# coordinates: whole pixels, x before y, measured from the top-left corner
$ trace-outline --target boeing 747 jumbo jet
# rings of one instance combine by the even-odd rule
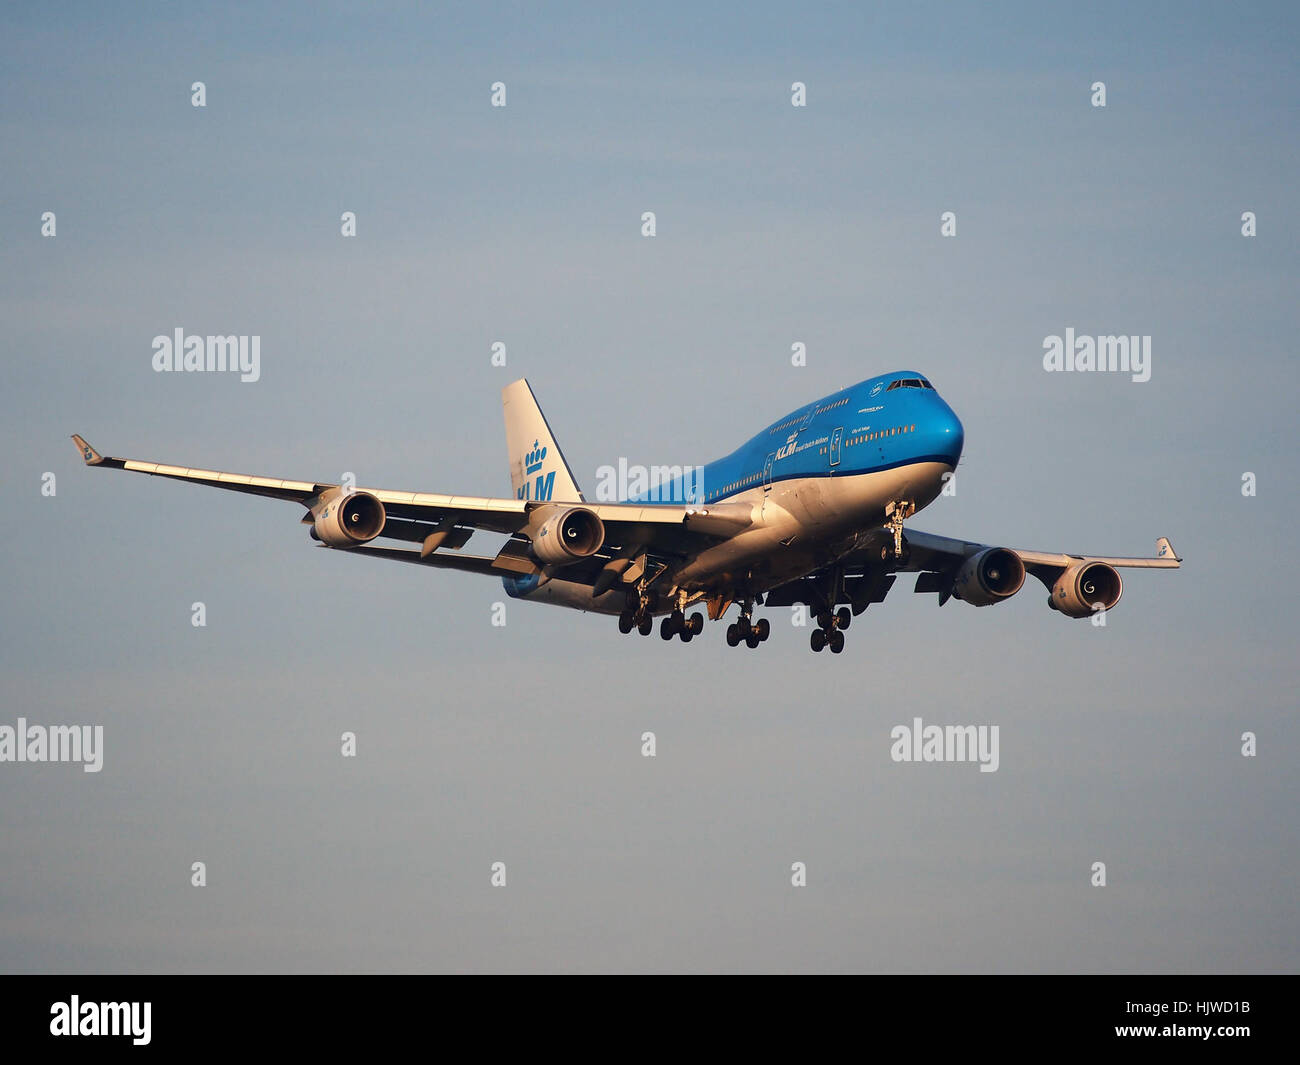
[[[306,509],[301,521],[320,545],[359,555],[500,576],[510,597],[617,615],[620,632],[649,635],[659,614],[661,637],[689,642],[704,629],[704,614],[686,610],[699,603],[716,622],[736,603],[739,616],[726,627],[727,644],[756,648],[772,631],[768,619],[753,620],[753,608],[806,605],[819,622],[811,634],[811,650],[841,653],[852,617],[885,598],[900,572],[917,572],[915,591],[935,593],[941,606],[952,597],[978,607],[1001,603],[1020,591],[1028,572],[1048,588],[1048,606],[1067,618],[1085,618],[1116,606],[1123,588],[1118,568],[1179,568],[1180,562],[1167,538],[1159,538],[1154,558],[1103,557],[1022,550],[943,537],[904,527],[912,516],[939,496],[958,464],[964,442],[961,422],[924,376],[907,370],[872,378],[800,408],[765,428],[726,457],[668,478],[623,502],[589,502],[582,494],[528,383],[519,379],[502,390],[513,498],[470,497],[373,489],[251,476],[102,456],[77,434],[73,437],[87,465],[138,472],[295,502]],[[495,554],[467,554],[462,548],[480,530],[509,537]],[[404,542],[415,547],[378,546],[378,538]]]

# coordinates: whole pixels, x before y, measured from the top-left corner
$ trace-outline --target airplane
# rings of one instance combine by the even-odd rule
[[[1156,557],[1110,557],[1013,549],[920,532],[904,524],[941,494],[958,467],[964,440],[963,424],[923,374],[900,371],[871,378],[798,408],[766,427],[730,454],[703,467],[688,468],[619,502],[591,502],[583,495],[526,378],[505,386],[502,395],[513,498],[475,497],[361,488],[324,482],[283,480],[102,456],[78,434],[72,438],[89,466],[131,471],[295,502],[306,509],[301,521],[321,546],[354,554],[500,577],[509,597],[618,616],[619,631],[650,635],[659,616],[661,638],[688,643],[704,630],[704,614],[687,608],[701,603],[715,622],[735,603],[738,617],[726,627],[727,645],[755,648],[770,637],[770,621],[753,618],[754,608],[806,606],[817,622],[809,640],[812,651],[841,654],[852,618],[885,599],[900,572],[917,573],[914,591],[983,607],[1007,601],[1032,574],[1047,588],[1050,608],[1075,620],[1115,607],[1122,593],[1121,568],[1174,569],[1182,564],[1167,537],[1158,539]],[[507,536],[495,554],[469,554],[462,550],[477,531]],[[379,538],[415,547],[381,546]]]

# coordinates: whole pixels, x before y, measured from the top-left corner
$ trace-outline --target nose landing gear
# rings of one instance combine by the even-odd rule
[[[915,513],[915,505],[910,501],[902,501],[888,505],[886,527],[892,535],[892,543],[881,547],[881,558],[883,562],[891,563],[897,568],[906,567],[910,561],[910,552],[903,534],[903,523]]]

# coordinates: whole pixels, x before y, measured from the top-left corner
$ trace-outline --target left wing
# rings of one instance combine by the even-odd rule
[[[952,595],[978,606],[994,604],[1018,592],[1026,573],[1038,578],[1049,591],[1052,607],[1071,617],[1088,617],[1100,606],[1109,609],[1121,596],[1123,583],[1117,571],[1124,568],[1177,569],[1183,563],[1167,537],[1158,538],[1154,557],[1104,556],[1028,550],[961,540],[909,529],[903,533],[908,550],[901,564],[888,563],[892,570],[920,573],[914,591],[938,593],[940,606]],[[880,562],[892,538],[887,529],[871,533],[851,556]]]
[[[1021,559],[1027,571],[1041,577],[1058,573],[1078,562],[1100,562],[1119,568],[1179,568],[1182,560],[1174,551],[1169,539],[1161,536],[1157,541],[1156,555],[1152,557],[1120,557],[1044,552],[1014,548],[1010,549]],[[937,570],[942,571],[958,566],[966,559],[990,547],[995,546],[950,538],[908,529],[904,534],[911,556],[908,563],[897,568],[907,571]]]
[[[766,597],[766,605],[777,606],[805,603],[818,610],[831,610],[837,602],[849,602],[855,614],[884,599],[895,581],[897,572],[917,572],[914,592],[937,592],[940,607],[953,597],[979,607],[995,604],[1017,594],[1028,574],[1037,577],[1049,591],[1049,605],[1067,617],[1084,618],[1116,605],[1123,591],[1119,568],[1179,569],[1181,562],[1167,537],[1158,538],[1155,557],[1114,557],[1014,549],[935,535],[910,529],[904,531],[906,552],[901,562],[893,558],[893,532],[882,526],[859,537],[854,549],[806,577],[772,590]]]

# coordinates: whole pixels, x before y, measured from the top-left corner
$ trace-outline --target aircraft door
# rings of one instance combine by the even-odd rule
[[[839,464],[841,455],[841,444],[843,432],[843,427],[836,427],[832,433],[828,450],[829,456],[829,467],[834,468]]]

